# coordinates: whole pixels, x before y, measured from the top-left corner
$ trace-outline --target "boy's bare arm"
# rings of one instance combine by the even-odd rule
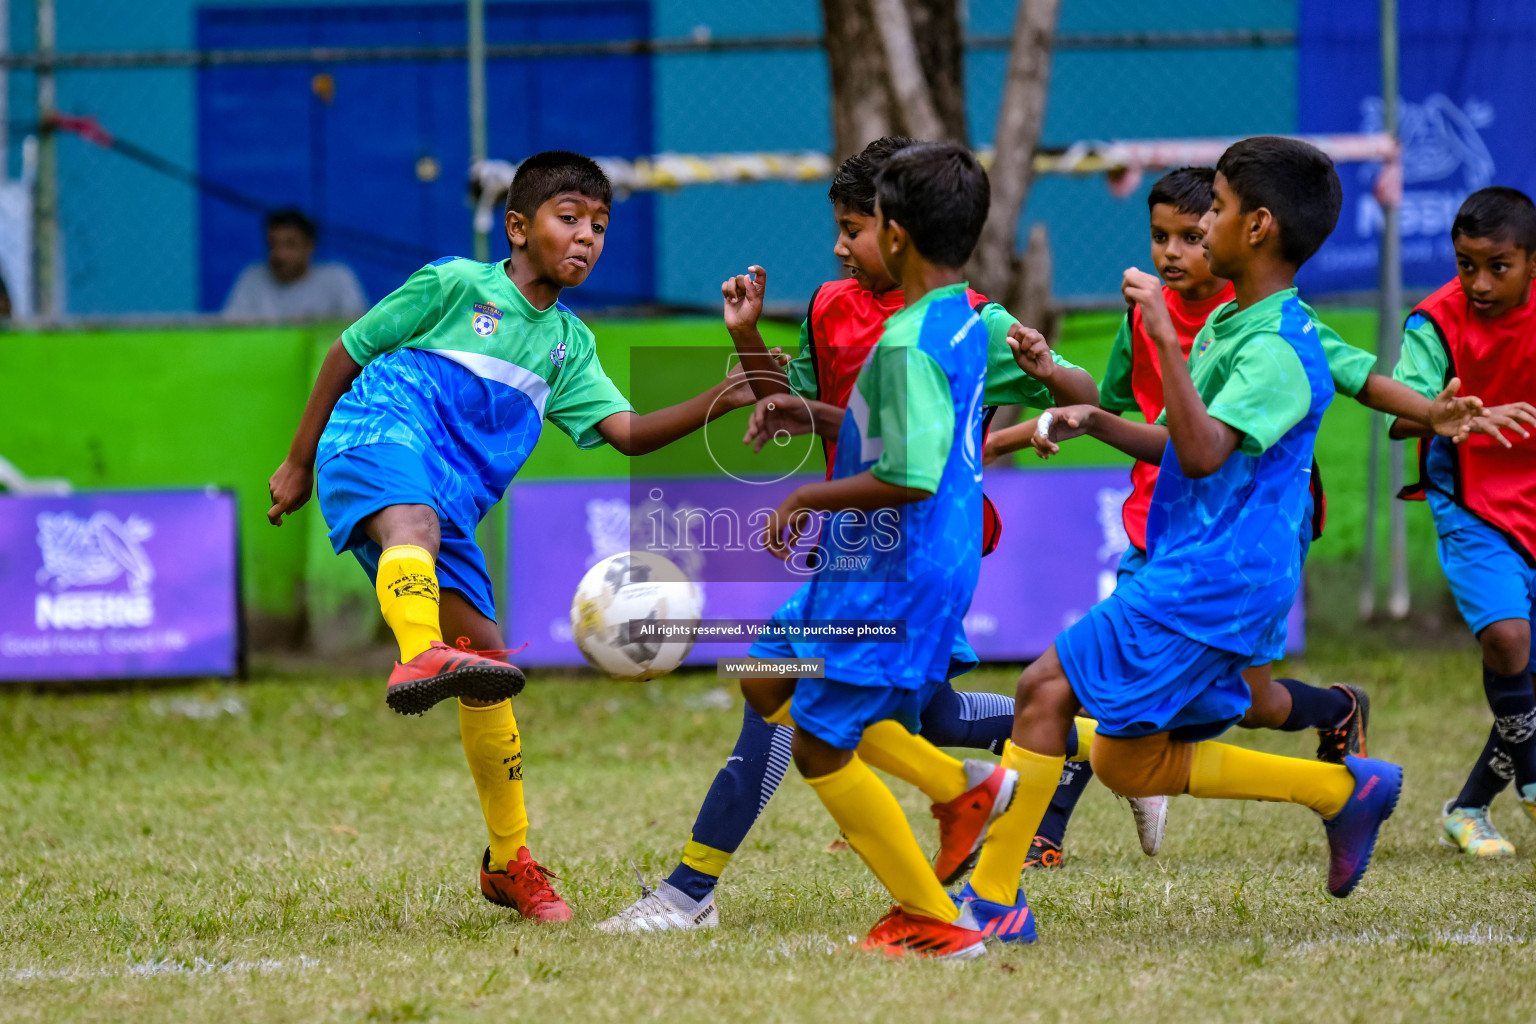
[[[983,464],[990,464],[1003,455],[1017,451],[1032,445],[1038,422],[1038,416],[1028,420],[989,432],[985,442],[983,452]]]
[[[1169,430],[1164,426],[1127,420],[1118,414],[1092,405],[1080,405],[1044,411],[1037,419],[1037,430],[1031,440],[1038,454],[1044,459],[1059,452],[1059,442],[1084,435],[1092,436],[1144,462],[1160,464],[1169,439]]]
[[[269,480],[269,494],[273,503],[268,513],[269,522],[280,527],[284,515],[294,512],[310,499],[314,482],[314,463],[320,438],[338,399],[347,392],[363,368],[352,359],[338,338],[328,351],[311,392],[286,458]]]
[[[1202,478],[1217,472],[1242,441],[1239,433],[1227,424],[1210,416],[1192,381],[1185,357],[1164,302],[1159,278],[1131,267],[1124,274],[1122,292],[1126,299],[1142,307],[1144,327],[1155,343],[1162,372],[1167,430],[1182,472],[1190,478]]]
[[[767,349],[757,326],[762,310],[766,283],[766,273],[763,267],[753,265],[748,268],[748,274],[733,277],[722,283],[724,319],[754,395],[760,399],[775,393],[792,391],[788,379],[774,350]]]
[[[1097,405],[1099,400],[1098,389],[1091,376],[1081,368],[1063,368],[1054,358],[1051,348],[1042,334],[1034,329],[1015,322],[1009,329],[1007,339],[1017,364],[1028,374],[1041,382],[1048,390],[1057,404],[1064,406],[1083,404]]]
[[[764,544],[769,552],[782,560],[790,556],[796,543],[809,524],[813,512],[854,510],[869,511],[894,507],[926,499],[932,496],[931,491],[891,484],[879,479],[869,470],[854,476],[802,485],[790,494],[770,516],[765,527]]]
[[[645,414],[629,411],[613,414],[598,422],[597,429],[606,442],[624,455],[635,456],[651,453],[697,430],[728,412],[752,404],[754,400],[744,367],[738,362],[720,383],[683,402]]]
[[[760,453],[766,444],[780,434],[791,436],[813,433],[825,439],[835,441],[840,433],[845,409],[815,400],[805,399],[791,393],[779,393],[758,399],[749,421],[742,443],[753,446],[754,453]]]

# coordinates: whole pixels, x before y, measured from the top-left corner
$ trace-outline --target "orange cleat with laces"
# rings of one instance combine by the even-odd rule
[[[931,804],[931,814],[939,821],[940,845],[933,864],[935,873],[944,885],[952,884],[974,864],[984,838],[991,824],[1006,811],[1012,801],[1018,778],[1017,772],[979,760],[969,759],[964,762],[969,788],[951,802]]]
[[[533,860],[527,847],[520,847],[516,859],[507,863],[505,871],[490,871],[490,849],[485,850],[480,871],[480,886],[484,898],[493,904],[514,909],[524,918],[543,923],[565,923],[572,919],[571,909],[548,882],[559,877]]]
[[[498,701],[518,695],[525,686],[524,674],[517,667],[487,655],[505,655],[511,652],[476,652],[463,644],[456,648],[434,640],[427,650],[403,663],[397,663],[389,678],[385,700],[391,709],[404,715],[421,715],[443,699],[466,698],[487,701]]]

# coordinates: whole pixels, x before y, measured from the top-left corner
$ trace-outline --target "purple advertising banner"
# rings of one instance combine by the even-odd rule
[[[999,550],[982,560],[980,579],[965,625],[968,639],[983,661],[1008,662],[1038,658],[1058,634],[1114,589],[1116,568],[1127,543],[1119,510],[1131,486],[1125,468],[990,471],[984,487],[1000,511],[1003,527]],[[630,504],[634,490],[626,480],[515,482],[510,493],[507,637],[514,646],[527,642],[517,661],[531,666],[577,666],[585,663],[571,638],[568,607],[585,569],[611,554],[649,548],[655,509]],[[704,582],[704,617],[714,619],[763,619],[772,614],[800,585],[801,579],[764,577],[750,583],[732,575],[727,582]],[[718,580],[709,570],[709,552],[659,550],[695,579]],[[685,663],[704,664],[746,654],[747,643],[696,645]],[[1304,648],[1304,616],[1299,599],[1290,616],[1288,651],[1296,654]],[[784,480],[783,490],[820,477]],[[775,560],[759,551],[755,557],[772,564]],[[679,480],[679,493],[690,490]]]
[[[62,497],[0,497],[0,592],[8,596],[0,605],[0,681],[41,681],[234,675],[238,661],[235,498],[225,491],[98,492]]]

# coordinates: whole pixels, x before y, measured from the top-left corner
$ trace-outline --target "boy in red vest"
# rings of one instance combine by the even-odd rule
[[[890,317],[903,310],[903,293],[884,269],[876,245],[875,176],[883,163],[914,140],[892,136],[877,140],[839,166],[829,192],[839,236],[833,249],[849,276],[818,286],[801,329],[800,354],[783,367],[756,330],[765,288],[765,271],[756,266],[724,283],[726,322],[758,397],[792,391],[807,401],[786,404],[825,418],[823,438],[829,477],[836,453],[835,438],[855,380]],[[645,884],[639,900],[597,927],[608,932],[634,933],[715,927],[720,917],[712,895],[725,867],[778,786],[790,760],[791,727],[770,723],[748,706],[737,743],[706,796],[679,864],[655,889]],[[966,296],[987,327],[989,337],[985,405],[1022,404],[1040,408],[1071,402],[1096,402],[1098,392],[1090,375],[1053,353],[1039,333],[1025,329],[1002,307],[972,290]],[[921,714],[922,736],[936,745],[999,751],[1012,729],[1013,701],[1007,695],[940,687]],[[1087,735],[1073,743],[1075,779],[1078,789],[1090,778]],[[1138,801],[1138,820],[1156,821],[1159,836],[1166,800]],[[976,665],[975,653],[960,639],[950,666],[954,676]],[[965,762],[979,789],[1001,772],[989,761]],[[859,756],[880,768],[897,768],[865,746],[879,741],[867,736]],[[996,519],[991,515],[984,553],[996,544]],[[957,873],[958,865],[938,864],[941,877]],[[949,801],[935,800],[935,815],[942,819]],[[1011,336],[1022,352],[1016,359],[1008,340]],[[1080,732],[1091,735],[1091,726],[1083,719]]]
[[[1206,232],[1201,223],[1212,205],[1214,168],[1186,167],[1171,171],[1155,182],[1148,195],[1152,260],[1163,281],[1162,295],[1185,356],[1212,312],[1233,300],[1232,284],[1211,274],[1203,246]],[[1311,728],[1319,731],[1318,759],[1341,765],[1345,756],[1364,753],[1370,701],[1363,689],[1350,683],[1318,688],[1290,678],[1273,679],[1269,664],[1284,654],[1284,629],[1266,640],[1254,666],[1243,672],[1254,699],[1240,726],[1295,731]],[[1373,370],[1375,356],[1344,341],[1302,304],[1315,323],[1336,391],[1376,409],[1427,421],[1437,416],[1441,432],[1455,435],[1465,423],[1466,402],[1455,403],[1435,389],[1438,405]],[[1149,424],[1164,411],[1163,386],[1157,351],[1143,324],[1141,307],[1133,306],[1122,320],[1100,388],[1099,406],[1115,413],[1139,412]],[[1121,513],[1129,544],[1118,569],[1121,583],[1137,573],[1146,563],[1146,523],[1159,466],[1137,461],[1131,471],[1133,489]],[[1032,845],[1027,866],[1055,867],[1063,863],[1062,840],[1075,803],[1070,789],[1059,789]],[[987,443],[988,458],[1034,443],[1043,457],[1053,453],[1054,445],[1037,441],[1034,420],[992,434]],[[1321,531],[1324,506],[1321,479],[1313,463],[1313,503],[1302,542],[1306,547]]]
[[[1521,807],[1536,821],[1536,699],[1532,687],[1532,622],[1536,612],[1536,441],[1497,444],[1493,436],[1475,436],[1455,447],[1414,424],[1399,421],[1392,426],[1393,437],[1420,437],[1421,481],[1401,496],[1427,499],[1437,529],[1439,558],[1460,611],[1482,646],[1484,691],[1494,716],[1494,726],[1460,794],[1443,805],[1443,842],[1481,858],[1513,855],[1514,847],[1494,827],[1487,812],[1492,799],[1513,780]],[[1512,188],[1490,187],[1467,197],[1451,226],[1458,276],[1423,301],[1406,320],[1401,360],[1393,376],[1423,394],[1435,393],[1454,375],[1488,404],[1487,417],[1507,416],[1528,423],[1531,407],[1516,399],[1536,393],[1536,207],[1526,195]]]

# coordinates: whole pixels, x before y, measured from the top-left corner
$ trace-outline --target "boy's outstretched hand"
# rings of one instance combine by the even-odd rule
[[[724,302],[724,321],[729,331],[750,330],[755,328],[762,311],[766,281],[766,272],[760,265],[749,266],[747,274],[734,276],[722,283],[722,294]]]
[[[1525,426],[1536,426],[1536,408],[1528,403],[1521,402],[1498,406],[1482,408],[1471,420],[1466,431],[1452,438],[1456,444],[1464,441],[1468,433],[1481,433],[1492,437],[1505,448],[1512,448],[1512,443],[1502,432],[1505,428],[1516,433],[1523,439],[1532,436]]]
[[[269,495],[273,504],[267,515],[270,523],[276,526],[282,525],[283,516],[294,512],[307,503],[313,491],[314,473],[312,465],[307,464],[301,465],[286,458],[269,480]]]
[[[1028,375],[1043,382],[1049,380],[1057,368],[1050,346],[1043,335],[1038,331],[1015,322],[1008,330],[1007,340],[1017,365]]]
[[[757,401],[756,406],[751,414],[743,442],[753,446],[754,453],[760,453],[766,444],[780,435],[788,437],[810,433],[815,430],[814,416],[807,401],[790,393],[779,393]]]
[[[1059,452],[1059,442],[1088,434],[1091,417],[1100,410],[1087,404],[1046,410],[1038,417],[1036,431],[1030,440],[1038,456],[1045,459]]]
[[[1157,343],[1178,345],[1178,339],[1163,297],[1161,280],[1156,276],[1132,267],[1124,271],[1122,283],[1122,294],[1128,304],[1140,306],[1142,310],[1142,322],[1148,336]]]

